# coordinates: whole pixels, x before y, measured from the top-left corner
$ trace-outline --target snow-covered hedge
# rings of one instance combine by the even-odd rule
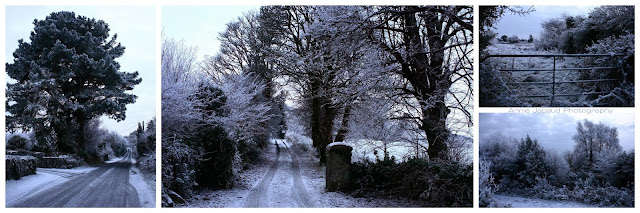
[[[154,150],[153,152],[146,154],[139,159],[137,163],[139,167],[143,172],[148,173],[155,174],[156,170],[156,153]]]
[[[24,176],[30,175],[32,174],[36,174],[36,168],[37,170],[38,161],[36,157],[30,156],[6,155],[6,180],[14,179],[17,180]]]
[[[352,167],[352,171],[353,185],[357,188],[353,192],[354,196],[396,196],[418,201],[425,207],[471,207],[473,203],[473,170],[471,165],[465,165],[452,162],[430,162],[425,159],[414,158],[404,162],[398,163],[391,159],[374,162],[367,161],[354,163]]]
[[[586,183],[578,184],[573,188],[565,187],[555,187],[551,185],[545,179],[540,179],[534,188],[529,190],[529,193],[536,197],[549,200],[569,200],[604,207],[634,207],[634,189],[620,188],[610,186],[606,187],[596,187]]]
[[[65,155],[61,155],[63,156],[51,157],[42,157],[38,163],[38,167],[45,168],[60,168],[67,169],[77,167],[83,164],[83,161],[78,158],[75,156]]]

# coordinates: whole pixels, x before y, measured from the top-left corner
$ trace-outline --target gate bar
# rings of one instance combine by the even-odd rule
[[[486,58],[495,57],[603,57],[607,56],[614,57],[625,56],[622,54],[538,54],[524,55],[504,54],[498,54],[494,55],[487,55]]]
[[[556,71],[577,71],[586,70],[605,69],[615,69],[620,67],[592,67],[590,68],[564,68],[556,69]],[[498,71],[505,72],[516,72],[535,71],[553,71],[553,69],[502,69]]]

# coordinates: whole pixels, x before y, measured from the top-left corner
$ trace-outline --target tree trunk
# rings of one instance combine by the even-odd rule
[[[447,143],[450,134],[446,126],[446,117],[449,113],[450,110],[444,105],[444,101],[436,103],[436,107],[423,110],[422,128],[425,132],[428,141],[428,145],[427,154],[429,155],[429,159],[446,159],[448,150]]]
[[[85,132],[86,118],[80,113],[79,113],[76,115],[80,114],[77,118],[76,116],[77,121],[79,126],[78,126],[77,145],[77,150],[79,153],[83,153],[86,151],[85,148],[86,139],[85,138]]]
[[[350,118],[351,105],[346,105],[344,108],[343,119],[341,123],[341,126],[336,135],[334,142],[343,142],[345,139],[346,135],[348,132],[349,116]]]
[[[313,96],[311,106],[311,137],[313,142],[313,146],[317,149],[320,155],[320,164],[324,164],[326,161],[325,150],[326,152],[326,146],[332,142],[333,121],[335,117],[336,112],[331,105],[330,101],[324,97]],[[311,94],[317,94],[320,87],[320,82],[314,81],[311,85]]]
[[[422,110],[421,129],[425,132],[429,145],[427,151],[430,159],[445,159],[447,152],[447,142],[450,133],[446,126],[446,121],[447,117],[450,112],[445,103],[445,97],[450,87],[450,83],[444,67],[444,51],[435,51],[428,54],[425,51],[425,44],[422,43],[418,24],[414,13],[408,13],[404,15],[406,32],[404,35],[407,51],[410,55],[406,65],[402,67],[403,76],[411,82]],[[425,20],[428,39],[429,50],[435,50],[442,49],[449,38],[447,36],[441,37],[440,29],[442,24],[438,19],[438,13],[425,13]]]

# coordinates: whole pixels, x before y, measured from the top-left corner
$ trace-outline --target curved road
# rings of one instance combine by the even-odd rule
[[[122,160],[114,163],[104,164],[92,171],[81,175],[36,194],[18,200],[9,207],[140,207],[140,201],[136,190],[129,182],[129,175],[131,164],[131,153],[129,151]]]
[[[285,147],[278,147],[275,159],[273,163],[265,175],[256,186],[252,189],[244,202],[244,207],[254,208],[259,207],[314,207],[315,205],[308,195],[306,188],[302,180],[298,161],[296,155],[289,148],[284,141],[279,141]],[[290,158],[280,158],[280,152],[286,152]],[[280,176],[276,180],[274,183],[274,176]]]

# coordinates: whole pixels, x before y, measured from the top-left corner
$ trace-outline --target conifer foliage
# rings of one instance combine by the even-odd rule
[[[55,151],[84,153],[84,128],[87,122],[102,115],[106,115],[113,119],[120,121],[125,119],[126,105],[135,102],[137,95],[125,93],[141,82],[137,72],[130,73],[120,71],[120,64],[115,60],[124,54],[125,47],[116,42],[117,35],[109,36],[110,27],[104,21],[77,15],[72,12],[53,12],[43,20],[33,20],[34,28],[28,41],[19,40],[19,47],[13,52],[14,62],[5,64],[7,73],[16,82],[7,84],[7,131],[34,131],[39,142],[51,147],[57,147]]]

